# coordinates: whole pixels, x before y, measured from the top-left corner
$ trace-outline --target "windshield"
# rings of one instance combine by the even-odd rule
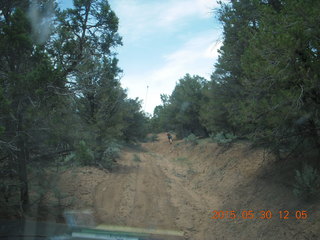
[[[139,0],[0,0],[0,238],[19,239],[167,239],[213,240],[219,239],[319,239],[320,150],[320,128],[319,41],[320,1],[280,0],[165,0],[161,1]]]

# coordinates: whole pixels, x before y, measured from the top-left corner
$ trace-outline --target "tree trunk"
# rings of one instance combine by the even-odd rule
[[[23,134],[22,120],[22,116],[20,115],[18,119],[18,139],[17,144],[18,150],[17,157],[18,165],[18,169],[20,185],[20,200],[22,207],[22,208],[25,212],[29,203],[28,179],[27,172],[27,162],[29,159],[29,151],[26,146],[26,142],[27,140],[24,133]]]
[[[316,150],[317,148],[318,159],[320,156],[320,137],[318,133],[318,129],[316,124],[314,120],[310,120],[309,123],[310,127],[309,131],[310,129],[310,134],[314,142],[315,146]],[[317,158],[316,163],[316,165],[319,170],[320,168],[320,162]]]

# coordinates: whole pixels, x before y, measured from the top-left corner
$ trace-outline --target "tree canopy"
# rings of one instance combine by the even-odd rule
[[[166,97],[166,101],[155,109],[153,123],[155,127],[163,130],[169,127],[180,135],[184,136],[190,133],[201,135],[205,133],[212,135],[221,134],[231,134],[240,138],[249,140],[256,145],[265,147],[273,151],[279,159],[301,155],[305,157],[315,159],[319,158],[320,140],[319,98],[320,94],[319,75],[319,29],[317,25],[319,18],[318,10],[320,2],[314,1],[284,0],[241,0],[228,3],[221,3],[218,11],[219,19],[223,27],[223,44],[219,50],[219,57],[209,82],[203,85],[194,85],[192,80],[187,77],[178,83],[172,94]],[[200,134],[199,129],[204,129]]]
[[[6,196],[15,195],[19,192],[19,203],[25,211],[30,204],[29,188],[30,184],[29,175],[37,168],[43,169],[49,167],[64,156],[69,155],[69,159],[73,159],[81,164],[94,165],[112,170],[115,147],[119,142],[130,142],[143,139],[146,133],[144,125],[147,121],[145,114],[141,109],[140,99],[129,99],[120,84],[121,70],[118,66],[116,47],[122,44],[118,31],[118,19],[106,0],[74,0],[72,8],[61,10],[54,0],[29,1],[14,0],[0,2],[0,139],[1,189],[6,191]]]

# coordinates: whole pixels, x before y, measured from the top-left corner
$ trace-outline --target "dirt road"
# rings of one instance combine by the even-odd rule
[[[148,228],[178,230],[185,232],[185,239],[202,240],[227,239],[286,239],[300,239],[305,236],[309,239],[317,239],[317,222],[310,218],[301,223],[296,220],[284,221],[274,217],[268,220],[255,219],[245,220],[240,218],[211,220],[213,210],[233,210],[240,211],[244,209],[257,211],[265,209],[296,209],[298,202],[286,203],[293,197],[288,195],[289,190],[266,181],[262,177],[256,180],[264,163],[263,152],[248,153],[237,147],[225,154],[215,145],[194,147],[176,142],[172,145],[169,145],[164,134],[160,136],[159,142],[142,144],[145,151],[125,151],[120,162],[121,166],[119,171],[107,175],[104,180],[95,188],[94,209],[100,222],[109,224]],[[273,194],[268,194],[268,192],[272,188]],[[213,160],[219,153],[220,156]]]
[[[189,181],[183,174],[184,166],[179,166],[179,163],[173,161],[172,158],[174,147],[169,145],[163,136],[158,143],[147,143],[143,145],[145,152],[133,153],[135,152],[126,152],[122,158],[120,172],[110,174],[105,181],[98,186],[96,190],[95,205],[98,218],[104,223],[137,227],[163,229],[182,230],[186,232],[186,236],[202,232],[204,222],[210,223],[210,208],[214,199],[208,196],[204,196],[194,189],[190,189]],[[205,239],[200,236],[199,239]],[[134,161],[135,154],[137,156]]]

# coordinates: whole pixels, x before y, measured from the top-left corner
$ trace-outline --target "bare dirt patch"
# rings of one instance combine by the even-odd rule
[[[231,239],[319,239],[320,235],[319,206],[314,203],[309,204],[298,201],[293,195],[292,191],[283,177],[278,173],[271,174],[267,167],[274,163],[272,156],[267,156],[263,150],[253,150],[243,143],[238,143],[227,149],[210,142],[203,142],[194,147],[177,140],[170,146],[165,135],[160,133],[158,142],[141,144],[145,151],[126,150],[119,161],[120,165],[119,170],[113,173],[108,173],[92,168],[79,169],[75,172],[65,172],[60,179],[63,191],[73,196],[77,202],[72,204],[72,209],[87,208],[94,210],[97,223],[159,229],[173,229],[185,232],[185,238],[196,240]],[[308,218],[304,220],[289,219],[287,220],[279,219],[279,212],[283,210],[293,211],[302,210],[308,210]],[[236,211],[239,217],[235,219],[211,219],[213,210]],[[241,212],[251,210],[256,214],[254,219],[245,219],[241,218]],[[269,210],[274,214],[271,219],[259,219],[259,212]]]

